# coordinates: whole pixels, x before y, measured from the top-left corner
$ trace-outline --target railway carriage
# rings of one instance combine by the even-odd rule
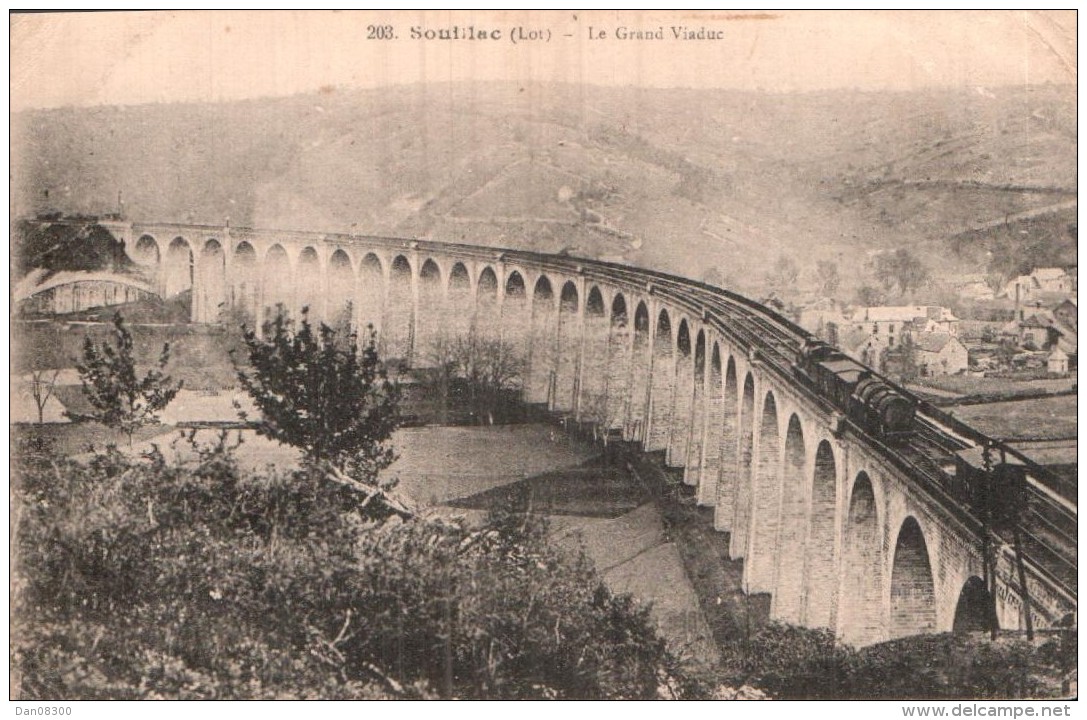
[[[906,441],[913,432],[916,406],[914,401],[900,393],[867,367],[847,356],[835,347],[819,340],[808,340],[800,349],[794,369],[798,378],[809,385],[841,411],[857,426],[884,440],[897,443]]]

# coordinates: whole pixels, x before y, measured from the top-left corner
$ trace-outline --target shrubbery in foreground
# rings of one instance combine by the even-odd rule
[[[314,468],[270,476],[241,471],[224,441],[185,464],[168,463],[158,452],[138,461],[110,451],[82,464],[28,448],[17,459],[12,523],[14,557],[13,694],[21,699],[190,698],[319,698],[436,697],[489,698],[639,698],[693,691],[658,637],[645,610],[606,590],[583,558],[573,558],[548,544],[540,521],[522,514],[495,515],[479,530],[457,522],[372,514],[359,491]]]
[[[735,649],[724,658],[738,677],[734,682],[743,682],[766,691],[773,699],[992,699],[1061,697],[1061,680],[1076,663],[1075,631],[1035,644],[1011,638],[991,643],[987,633],[950,633],[910,637],[857,650],[838,643],[831,632],[770,623],[751,638],[749,652],[744,656]]]

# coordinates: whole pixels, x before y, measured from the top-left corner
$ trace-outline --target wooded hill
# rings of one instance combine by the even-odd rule
[[[1006,219],[1068,211],[1076,197],[1076,99],[1074,86],[883,92],[838,91],[801,94],[465,83],[343,91],[217,104],[172,104],[35,111],[13,116],[15,212],[23,216],[47,211],[98,214],[120,210],[133,219],[210,223],[400,235],[575,253],[648,265],[698,278],[715,267],[728,285],[749,293],[760,290],[768,262],[782,253],[798,259],[801,286],[813,277],[817,260],[837,261],[847,290],[874,253],[909,246],[939,272],[979,270],[971,246],[983,247]],[[1075,246],[1074,235],[1055,233],[1041,240]],[[967,247],[957,255],[947,252],[955,236]]]

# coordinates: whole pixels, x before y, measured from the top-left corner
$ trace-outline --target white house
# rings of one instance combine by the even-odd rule
[[[1031,273],[1031,277],[1035,279],[1039,289],[1044,292],[1059,292],[1066,293],[1075,291],[1075,279],[1071,276],[1062,268],[1037,268]]]
[[[853,313],[852,322],[853,327],[877,338],[888,347],[893,348],[900,344],[902,336],[913,332],[930,332],[943,333],[953,336],[959,336],[959,319],[953,315],[949,309],[939,306],[918,306],[881,306],[860,308]]]
[[[797,317],[797,321],[800,326],[817,336],[837,344],[837,340],[831,337],[828,326],[838,330],[848,327],[849,321],[845,315],[843,307],[834,300],[827,298],[822,298],[806,304],[800,308]]]
[[[1065,375],[1069,372],[1069,358],[1067,354],[1061,350],[1059,346],[1054,348],[1047,359],[1047,371],[1054,374]]]
[[[1021,275],[1008,281],[1000,295],[1012,299],[1021,304],[1032,302],[1042,293],[1070,294],[1076,292],[1076,279],[1063,268],[1036,268],[1028,275]]]

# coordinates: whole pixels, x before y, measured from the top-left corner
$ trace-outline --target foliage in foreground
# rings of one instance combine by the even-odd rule
[[[312,469],[277,475],[255,475],[240,470],[225,440],[187,464],[168,462],[158,452],[138,461],[109,451],[84,464],[59,459],[45,447],[25,451],[17,461],[12,524],[14,558],[13,695],[22,699],[189,698],[317,698],[434,697],[491,698],[640,698],[657,696],[661,688],[688,688],[643,608],[606,590],[585,561],[549,546],[541,522],[523,514],[495,515],[479,530],[459,522],[374,516],[361,507],[360,493]]]
[[[990,643],[987,633],[951,633],[910,637],[857,650],[837,642],[832,632],[771,623],[763,627],[750,641],[750,652],[742,655],[738,648],[724,659],[737,675],[736,682],[744,682],[766,691],[771,697],[782,699],[991,699],[1059,697],[1061,679],[1075,664],[1075,633],[1034,644],[1013,637]]]

